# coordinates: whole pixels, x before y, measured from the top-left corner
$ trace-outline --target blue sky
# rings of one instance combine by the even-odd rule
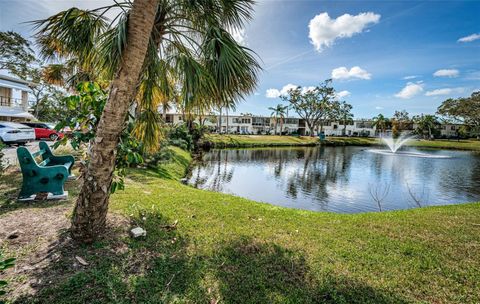
[[[261,74],[257,91],[238,106],[237,112],[249,112],[257,114],[269,114],[267,108],[281,102],[278,95],[287,84],[312,86],[335,75],[334,86],[337,92],[344,92],[342,99],[352,104],[355,116],[369,118],[381,113],[390,115],[396,110],[405,109],[412,114],[433,113],[445,98],[465,96],[480,88],[480,1],[271,1],[258,1],[253,19],[242,32],[235,36],[258,54],[261,59],[264,70]],[[80,1],[54,0],[18,1],[0,0],[0,30],[17,30],[27,36],[31,35],[29,27],[21,22],[45,17],[73,5],[88,8],[101,6],[110,1]]]

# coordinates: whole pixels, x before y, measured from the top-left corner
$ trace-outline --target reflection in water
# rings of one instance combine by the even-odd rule
[[[428,151],[432,154],[449,155],[450,159],[432,158],[402,157],[370,153],[359,147],[304,147],[296,148],[213,150],[204,154],[202,160],[193,168],[188,182],[195,187],[233,194],[277,205],[302,209],[331,211],[349,213],[371,211],[401,209],[430,205],[440,205],[480,200],[480,155],[468,152],[450,151]],[[380,191],[378,187],[389,188],[386,194]],[[372,193],[379,193],[376,198]]]

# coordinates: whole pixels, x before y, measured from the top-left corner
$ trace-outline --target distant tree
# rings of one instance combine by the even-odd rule
[[[0,31],[0,70],[9,70],[12,74],[19,75],[26,74],[26,69],[33,64],[36,60],[30,42],[17,33],[12,31],[8,31],[6,32]]]
[[[336,120],[343,124],[343,128],[342,133],[343,136],[346,135],[346,128],[347,124],[351,123],[353,120],[354,115],[351,112],[351,111],[353,107],[349,104],[344,101],[340,102],[339,102],[337,107],[336,108],[335,113],[336,111]]]
[[[332,117],[333,109],[333,104],[335,100],[335,91],[331,85],[332,80],[328,79],[321,83],[313,89],[309,90],[302,89],[302,87],[298,87],[294,89],[289,90],[286,95],[281,96],[282,100],[289,102],[291,107],[305,122],[310,131],[310,135],[314,137],[314,131],[319,125],[322,132],[324,123]]]
[[[373,126],[375,126],[377,130],[380,130],[380,134],[384,134],[389,126],[390,126],[390,120],[383,115],[382,114],[378,114],[377,116],[373,118]]]
[[[439,126],[440,128],[440,123],[438,119],[435,115],[427,115],[421,114],[423,115],[414,116],[412,120],[417,126],[415,130],[415,133],[422,136],[427,139],[432,139],[434,135],[438,134]]]
[[[267,108],[272,111],[271,116],[272,117],[274,117],[275,121],[275,129],[274,134],[277,135],[277,127],[279,119],[280,121],[280,135],[282,135],[283,129],[283,121],[285,117],[286,113],[287,106],[284,106],[281,104],[276,105],[278,106],[272,107]]]
[[[326,122],[335,119],[335,116],[339,107],[339,103],[336,99],[335,89],[331,85],[333,80],[329,79],[321,83],[313,91],[318,97],[319,107],[318,124],[320,128],[320,132],[323,132],[323,128]]]
[[[411,121],[409,117],[409,113],[405,110],[401,110],[403,111],[395,111],[394,115],[393,115],[391,123],[392,125],[392,133],[393,137],[398,137],[405,130],[406,130],[411,123]]]
[[[460,123],[463,123],[470,126],[472,134],[476,135],[477,139],[480,139],[480,91],[472,93],[470,97],[463,97],[455,99],[447,99],[438,107],[437,112],[439,114],[455,120]]]

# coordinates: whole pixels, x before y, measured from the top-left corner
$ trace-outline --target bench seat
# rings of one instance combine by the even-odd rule
[[[39,145],[40,150],[34,153],[30,153],[24,146],[17,149],[17,154],[22,173],[23,179],[22,188],[19,195],[19,199],[26,199],[38,193],[43,192],[51,193],[54,196],[64,196],[66,192],[64,190],[64,184],[71,174],[71,170],[74,164],[74,159],[72,155],[57,156],[53,154],[47,143],[42,141]],[[35,158],[41,157],[41,161],[37,163]]]

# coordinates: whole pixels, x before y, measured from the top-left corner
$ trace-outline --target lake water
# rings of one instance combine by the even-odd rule
[[[205,153],[189,175],[188,182],[192,186],[231,194],[280,206],[317,211],[330,211],[344,213],[351,213],[412,208],[424,206],[480,201],[480,154],[472,152],[440,150],[408,150],[414,152],[430,153],[439,156],[448,156],[452,158],[430,158],[386,155],[369,152],[365,147],[299,147],[292,148],[239,149],[213,150]]]

